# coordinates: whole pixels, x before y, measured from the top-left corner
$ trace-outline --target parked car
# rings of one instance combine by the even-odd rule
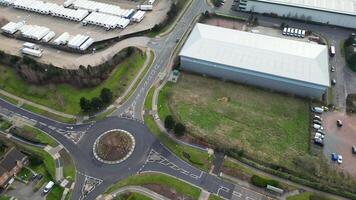
[[[334,66],[331,66],[330,69],[331,72],[335,72],[336,70]]]
[[[332,153],[331,156],[331,160],[333,161],[337,161],[338,157],[336,153]]]
[[[53,181],[49,181],[46,185],[43,190],[43,194],[47,194],[54,185],[54,182]]]
[[[336,80],[334,79],[332,79],[331,83],[332,85],[336,85]]]
[[[356,146],[352,146],[352,153],[355,154],[356,154]]]
[[[318,131],[317,129],[317,132],[323,135],[325,135],[325,132],[324,131],[319,129]]]
[[[337,125],[338,127],[342,127],[343,125],[342,121],[341,120],[337,120]]]
[[[324,139],[325,136],[320,133],[316,132],[315,134],[315,138],[319,138]]]
[[[314,129],[323,131],[324,130],[322,126],[318,124],[313,124],[313,127]]]
[[[342,164],[343,160],[343,157],[340,155],[338,155],[337,163],[340,164]]]
[[[313,120],[314,125],[315,124],[317,124],[321,125],[323,123],[319,120]]]
[[[322,139],[320,138],[314,138],[314,144],[321,146],[324,146],[324,143]]]
[[[320,107],[312,107],[312,109],[311,110],[316,113],[319,113],[320,114],[324,112],[324,109]]]
[[[322,121],[322,118],[318,115],[314,115],[313,119],[316,120]]]

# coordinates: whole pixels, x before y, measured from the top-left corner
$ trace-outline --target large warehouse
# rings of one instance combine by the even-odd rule
[[[202,24],[197,24],[194,28],[187,41],[180,52],[181,68],[187,71],[239,82],[269,89],[311,98],[320,98],[325,92],[330,85],[328,61],[328,50],[326,46],[268,36],[224,28]]]
[[[295,18],[304,20],[317,22],[352,28],[356,28],[356,0],[240,0],[239,6],[240,10],[245,11],[250,11],[258,13],[265,13],[272,14],[284,17]]]

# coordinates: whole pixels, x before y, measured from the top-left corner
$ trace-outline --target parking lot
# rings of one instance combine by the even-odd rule
[[[29,199],[34,200],[45,200],[46,198],[46,197],[41,195],[41,189],[36,192],[33,191],[33,184],[35,183],[31,183],[27,185],[17,181],[15,181],[12,185],[12,187],[15,189],[11,190],[8,190],[8,191],[4,193],[9,196],[12,196],[18,199],[19,200],[25,200]]]
[[[324,141],[324,145],[323,152],[326,157],[331,161],[331,154],[335,153],[343,156],[343,160],[342,164],[337,164],[336,162],[333,164],[351,174],[356,175],[356,154],[352,154],[352,146],[356,145],[356,115],[348,115],[343,112],[327,112],[322,115],[323,119],[323,125],[326,133]],[[343,127],[337,127],[336,122],[337,120],[341,120],[343,123]]]
[[[165,17],[170,5],[170,1],[164,0],[159,0],[155,3],[153,11],[147,12],[145,17],[141,23],[132,23],[126,28],[122,30],[117,29],[108,31],[101,27],[91,25],[83,26],[79,23],[55,17],[44,15],[34,13],[9,7],[0,6],[0,19],[17,22],[23,20],[28,24],[43,26],[47,27],[56,33],[56,37],[57,37],[64,32],[68,32],[71,36],[78,34],[87,35],[91,37],[96,41],[108,39],[109,38],[121,36],[132,33],[152,28],[156,24],[161,22]],[[40,48],[44,49],[43,56],[39,60],[45,63],[51,63],[56,66],[69,69],[74,69],[78,68],[80,64],[85,66],[90,65],[94,66],[104,62],[122,49],[129,46],[144,46],[147,44],[147,40],[137,39],[130,39],[127,41],[123,41],[108,48],[93,55],[82,55],[69,53],[48,47],[40,46]],[[17,40],[0,35],[0,50],[13,55],[20,55],[20,50],[24,41]],[[106,3],[110,3],[118,5],[123,8],[133,8],[141,2],[137,1],[131,1],[122,0],[118,1],[105,1]],[[55,3],[62,4],[64,0],[51,0]]]

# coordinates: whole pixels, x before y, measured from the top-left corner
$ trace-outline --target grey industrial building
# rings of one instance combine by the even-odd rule
[[[356,0],[239,0],[239,9],[243,11],[250,11],[258,13],[264,13],[276,15],[283,17],[294,18],[328,24],[352,28],[356,28]]]
[[[330,86],[328,56],[328,50],[326,46],[304,42],[274,37],[202,24],[197,24],[192,31],[187,41],[184,45],[180,53],[181,68],[187,71],[220,78],[226,80],[230,80],[278,91],[311,98],[320,98]]]

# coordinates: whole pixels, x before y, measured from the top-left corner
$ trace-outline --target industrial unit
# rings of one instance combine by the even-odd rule
[[[312,21],[327,24],[335,25],[339,26],[352,28],[356,28],[356,0],[239,0],[239,9],[243,11],[260,13],[264,13],[281,16],[282,17],[294,18],[308,21]]]
[[[235,30],[202,24],[197,24],[194,28],[187,41],[180,52],[181,68],[192,72],[239,82],[278,91],[311,98],[320,98],[330,86],[328,55],[328,51],[327,46],[279,38]]]

